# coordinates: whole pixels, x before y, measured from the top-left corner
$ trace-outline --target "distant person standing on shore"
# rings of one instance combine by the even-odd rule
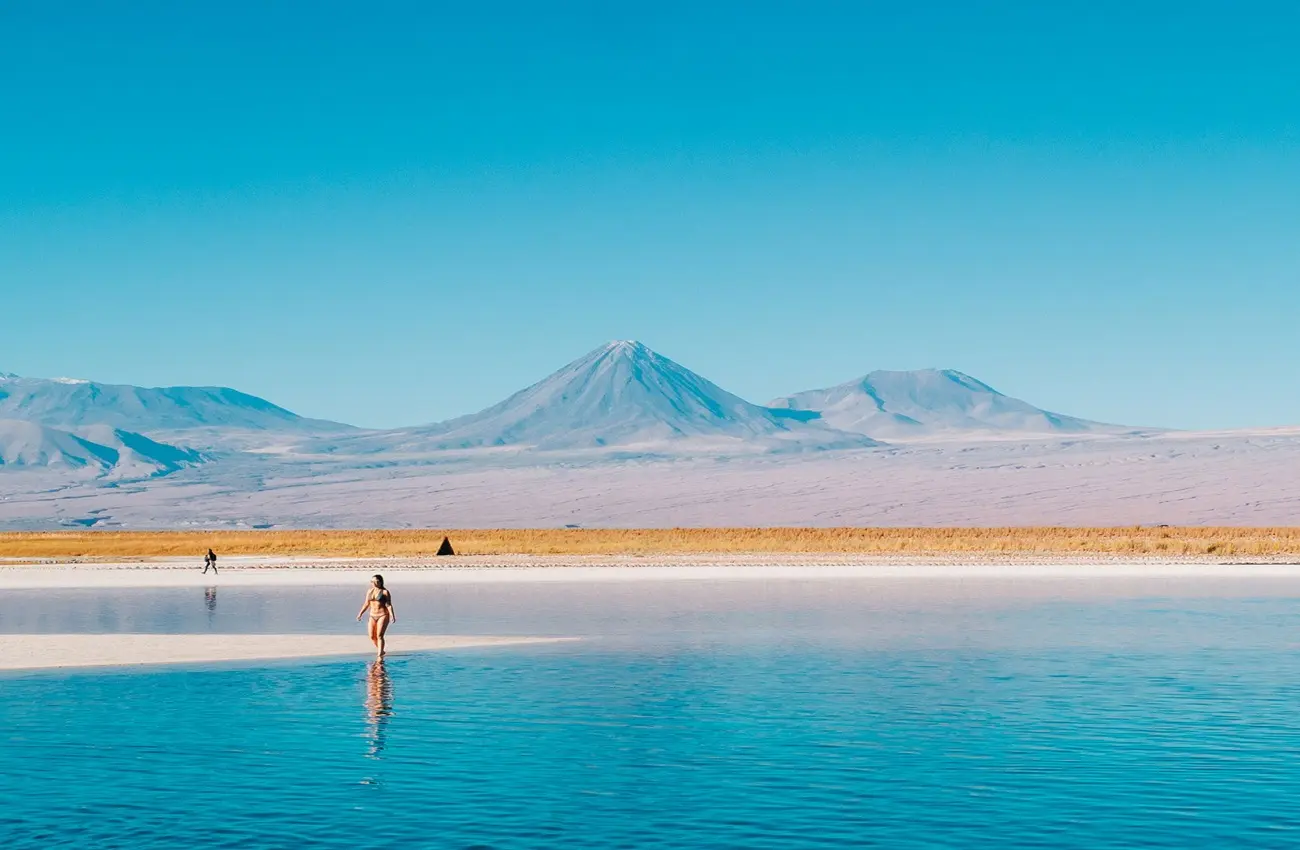
[[[217,559],[215,553],[210,548],[204,558],[204,566],[203,575],[207,572],[210,566],[214,574],[217,574],[216,561]]]

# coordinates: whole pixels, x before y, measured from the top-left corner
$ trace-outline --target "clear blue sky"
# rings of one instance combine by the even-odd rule
[[[1123,423],[1207,428],[1300,423],[1300,3],[1005,2],[301,3],[234,1],[222,4],[17,2],[0,7],[0,371],[145,384],[223,384],[259,394],[304,414],[375,426],[413,425],[480,409],[611,338],[636,338],[753,401],[842,381],[877,368],[955,367],[1046,408]]]

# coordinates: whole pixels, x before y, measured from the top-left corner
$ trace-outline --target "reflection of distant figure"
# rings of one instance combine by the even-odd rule
[[[204,595],[205,604],[210,619],[215,612],[217,600],[217,588],[213,586],[205,588]]]
[[[369,665],[367,672],[367,696],[365,704],[370,735],[370,746],[369,757],[379,758],[385,746],[386,726],[392,714],[393,696],[392,685],[382,660],[376,660]]]
[[[206,573],[210,567],[214,574],[217,574],[216,561],[217,559],[215,553],[210,548],[204,558],[204,567],[203,574],[207,574]]]

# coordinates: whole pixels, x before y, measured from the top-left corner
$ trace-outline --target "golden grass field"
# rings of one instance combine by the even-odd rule
[[[588,555],[795,554],[963,556],[1101,555],[1138,556],[1300,556],[1300,527],[1254,528],[1210,527],[1142,528],[756,528],[440,530],[97,532],[0,533],[0,558],[33,560],[74,558],[99,560],[199,556],[210,547],[223,556],[414,557],[434,555],[444,535],[450,536],[458,555]]]

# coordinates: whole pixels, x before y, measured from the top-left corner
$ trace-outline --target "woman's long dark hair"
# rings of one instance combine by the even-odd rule
[[[379,574],[375,574],[372,578],[376,582],[378,589],[385,590],[383,577]]]

